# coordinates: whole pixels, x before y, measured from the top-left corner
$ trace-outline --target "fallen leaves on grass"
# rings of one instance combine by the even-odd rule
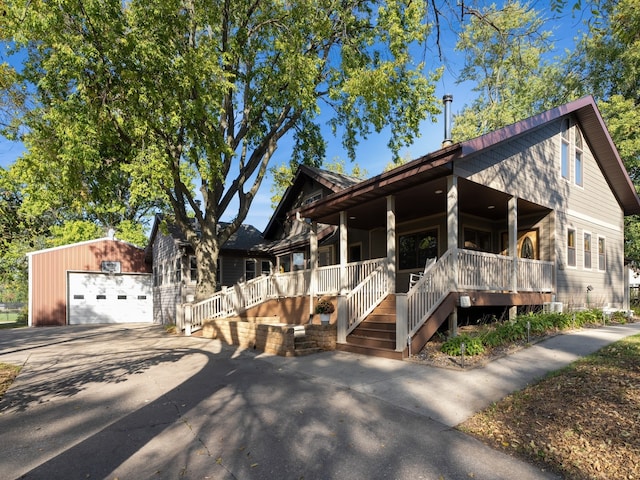
[[[21,367],[13,365],[4,363],[0,363],[0,399],[11,385],[18,374]]]
[[[640,479],[640,336],[633,336],[611,345],[546,378],[537,384],[511,395],[460,425],[460,429],[477,437],[491,445],[562,473],[564,478],[580,480],[587,479]]]

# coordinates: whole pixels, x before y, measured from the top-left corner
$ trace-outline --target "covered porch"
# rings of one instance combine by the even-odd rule
[[[297,219],[310,224],[310,293],[319,296],[323,267],[318,268],[317,225],[334,225],[338,227],[338,274],[340,283],[338,290],[338,345],[349,343],[348,338],[376,309],[389,294],[395,296],[395,352],[404,354],[423,345],[445,320],[449,320],[451,330],[455,333],[459,306],[499,306],[540,305],[551,300],[555,289],[555,215],[552,210],[499,190],[475,183],[455,173],[454,164],[460,150],[456,146],[438,151],[437,155],[420,159],[323,199],[296,212]],[[369,233],[369,254],[378,253],[379,268],[354,289],[345,278],[350,245],[350,234],[355,231]],[[410,288],[409,276],[421,272],[422,279]],[[426,260],[437,256],[437,262],[425,270]]]

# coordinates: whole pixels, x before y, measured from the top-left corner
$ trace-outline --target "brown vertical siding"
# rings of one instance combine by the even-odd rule
[[[122,241],[107,239],[101,239],[31,253],[31,268],[30,272],[31,280],[31,317],[33,326],[56,326],[65,325],[67,320],[67,271],[100,271],[102,261],[121,261],[121,273],[150,273],[151,267],[144,262],[144,250]]]

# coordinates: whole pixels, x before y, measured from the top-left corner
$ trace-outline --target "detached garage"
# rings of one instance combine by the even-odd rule
[[[32,252],[27,255],[29,264],[29,326],[58,326],[70,324],[89,324],[153,322],[153,301],[151,269],[144,261],[144,250],[128,243],[110,237]]]

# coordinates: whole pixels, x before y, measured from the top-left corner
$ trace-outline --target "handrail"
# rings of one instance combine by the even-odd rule
[[[450,249],[443,256],[438,259],[427,268],[422,278],[411,288],[407,294],[407,331],[409,336],[412,337],[435,310],[441,302],[452,289],[452,277],[453,255]]]
[[[346,311],[347,325],[346,336],[352,331],[382,302],[389,292],[386,263],[382,263],[373,271],[357,286],[347,294],[345,299]]]

